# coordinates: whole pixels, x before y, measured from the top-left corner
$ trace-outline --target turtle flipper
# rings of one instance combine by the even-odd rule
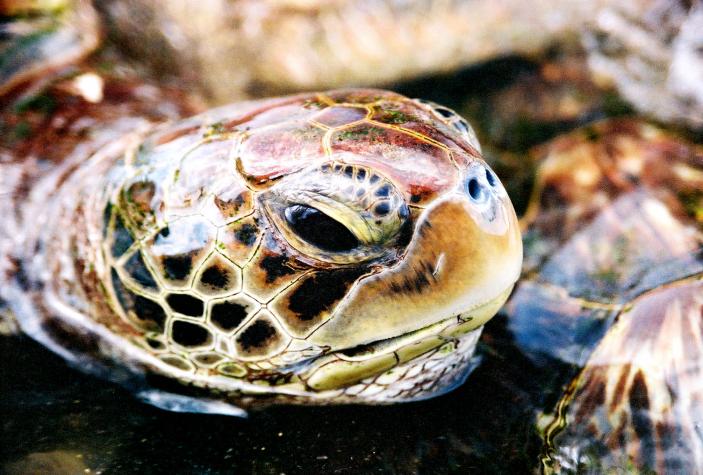
[[[656,289],[635,300],[630,308],[621,314],[618,321],[608,332],[589,359],[586,367],[572,384],[559,406],[565,408],[547,431],[547,440],[550,450],[549,458],[564,468],[571,466],[587,467],[597,472],[607,467],[635,466],[658,473],[699,473],[703,468],[703,434],[699,428],[703,417],[703,325],[700,317],[703,306],[703,273],[696,278],[685,280],[673,285]]]
[[[236,406],[219,400],[199,398],[167,392],[155,389],[149,389],[137,393],[137,397],[144,402],[164,410],[175,412],[188,413],[198,413],[223,415],[241,417],[246,418],[248,415],[246,411]]]

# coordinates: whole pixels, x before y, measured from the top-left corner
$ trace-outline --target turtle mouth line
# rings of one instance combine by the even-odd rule
[[[371,358],[378,355],[393,352],[400,348],[434,337],[450,339],[457,336],[451,334],[454,328],[465,327],[466,333],[481,327],[496,314],[512,291],[514,284],[511,285],[490,299],[480,304],[474,306],[464,312],[447,317],[438,321],[397,336],[361,344],[355,346],[334,351],[330,353],[338,356],[343,359],[350,359],[355,360]]]
[[[434,335],[442,331],[444,327],[458,320],[460,316],[452,316],[431,324],[395,337],[377,340],[352,347],[331,352],[344,358],[361,359],[365,356],[372,357],[380,352],[386,353],[385,349],[398,348],[410,344],[426,337]],[[434,328],[437,332],[433,332]]]
[[[472,338],[474,342],[467,351],[472,352],[484,324],[504,303],[512,289],[512,286],[483,303],[476,305],[466,312],[450,316],[415,330],[393,337],[374,341],[335,351],[325,354],[307,371],[303,378],[307,387],[317,393],[323,394],[327,390],[335,390],[352,385],[401,365],[412,365],[414,361],[450,342],[456,343]],[[452,354],[451,350],[445,354]],[[454,348],[459,348],[457,343]]]

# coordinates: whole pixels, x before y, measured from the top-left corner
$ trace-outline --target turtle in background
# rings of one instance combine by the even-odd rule
[[[703,9],[700,2],[673,0],[582,1],[544,0],[529,3],[519,0],[480,1],[372,0],[209,0],[197,4],[171,0],[108,0],[95,3],[105,20],[106,30],[124,51],[151,64],[160,74],[173,74],[201,91],[211,102],[220,103],[239,97],[358,85],[383,87],[431,75],[449,73],[494,59],[512,55],[543,60],[554,50],[575,45],[586,54],[591,76],[604,86],[618,90],[635,108],[662,121],[702,129],[703,103],[699,85],[703,78],[703,56],[700,52],[703,41]]]
[[[354,86],[389,87],[404,81],[454,72],[493,60],[515,55],[544,62],[555,50],[578,51],[574,56],[588,65],[588,75],[602,88],[617,90],[633,107],[662,121],[700,130],[703,102],[698,88],[703,72],[703,59],[701,55],[703,11],[699,2],[656,0],[625,1],[601,0],[594,2],[542,0],[536,5],[517,0],[484,1],[366,0],[213,0],[197,3],[167,0],[109,0],[94,2],[87,0],[17,0],[0,3],[0,12],[17,25],[2,30],[24,38],[15,44],[20,57],[39,56],[59,67],[83,48],[78,44],[98,46],[100,30],[108,37],[109,48],[136,59],[142,74],[156,76],[162,84],[168,79],[198,93],[209,105],[301,91]],[[11,61],[1,61],[0,79],[18,72],[25,75],[34,70]],[[47,40],[49,32],[58,33],[55,40]]]
[[[537,423],[544,442],[541,464],[546,473],[609,473],[614,470],[638,473],[697,473],[703,470],[703,437],[699,428],[703,420],[703,354],[701,350],[703,292],[703,150],[646,123],[629,119],[615,119],[594,124],[558,138],[538,151],[540,158],[530,203],[523,218],[525,252],[523,276],[506,307],[507,325],[516,346],[547,374],[560,362],[573,368],[550,382],[554,389],[562,387],[558,402],[542,401],[535,406],[544,412]]]
[[[181,120],[197,107],[177,91],[75,67],[79,71],[13,103],[3,111],[2,176],[1,298],[22,331],[84,370],[122,382],[152,404],[173,410],[242,414],[240,407],[259,407],[274,403],[387,403],[422,399],[445,392],[462,383],[473,367],[472,355],[484,323],[504,304],[520,272],[522,246],[515,212],[499,179],[481,157],[480,147],[470,126],[450,109],[381,90],[354,89],[304,94],[232,104]],[[30,74],[19,77],[33,93]],[[27,56],[28,64],[41,64],[42,57]]]

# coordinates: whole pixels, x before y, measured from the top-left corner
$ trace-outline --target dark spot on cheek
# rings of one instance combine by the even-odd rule
[[[153,289],[157,288],[157,284],[148,269],[144,261],[140,252],[136,252],[129,258],[124,267],[126,272],[137,282],[144,287]]]
[[[430,221],[424,221],[420,226],[418,230],[419,235],[424,237],[429,230],[432,229],[432,225]]]
[[[234,302],[223,302],[213,305],[211,312],[211,320],[217,327],[225,331],[233,330],[241,324],[248,314],[247,307]]]
[[[216,266],[211,266],[204,271],[201,276],[200,281],[203,284],[209,287],[216,289],[225,289],[229,286],[230,282],[230,276],[227,271]]]
[[[149,299],[136,294],[132,292],[124,286],[116,271],[112,268],[111,275],[113,287],[119,303],[125,313],[131,314],[139,320],[142,325],[149,330],[154,330],[163,331],[166,318],[165,310],[157,303]]]
[[[288,298],[288,307],[300,320],[307,321],[311,320],[324,311],[329,311],[340,299],[344,297],[351,286],[361,276],[367,272],[367,268],[360,268],[318,272],[306,278],[291,294]]]
[[[189,254],[178,254],[180,255],[167,256],[162,259],[164,274],[168,279],[175,280],[183,280],[189,275],[192,269],[193,261],[193,257]]]
[[[261,266],[264,270],[266,274],[266,283],[274,283],[278,278],[293,274],[297,271],[294,269],[288,266],[289,260],[287,256],[281,255],[270,255],[263,258],[261,262]]]
[[[238,241],[247,246],[251,246],[255,243],[257,236],[258,232],[258,228],[251,224],[243,224],[235,233],[235,237]]]
[[[202,316],[204,308],[203,302],[199,299],[187,294],[171,294],[166,299],[167,302],[174,311],[186,315],[196,317]]]
[[[174,341],[184,347],[194,347],[203,345],[209,342],[212,337],[208,330],[199,325],[183,321],[174,321],[172,328],[172,336]]]
[[[115,216],[115,227],[113,233],[113,243],[111,249],[112,256],[117,258],[126,252],[134,242],[131,234],[126,228],[120,215]]]
[[[433,274],[435,270],[433,264],[427,262],[423,262],[413,268],[409,275],[403,276],[399,276],[395,280],[391,281],[389,285],[392,291],[398,293],[421,293],[427,289],[431,284],[436,282],[436,278]]]
[[[155,350],[162,350],[166,348],[163,342],[150,338],[146,338],[146,342],[149,347]]]
[[[237,342],[240,347],[246,351],[250,351],[253,349],[265,347],[268,342],[276,336],[276,330],[267,321],[258,320],[250,326],[237,338]]]

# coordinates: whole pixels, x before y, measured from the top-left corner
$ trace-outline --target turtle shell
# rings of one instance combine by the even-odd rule
[[[703,150],[644,123],[626,120],[614,120],[594,125],[558,139],[542,149],[532,200],[524,218],[526,255],[523,279],[507,306],[508,326],[518,346],[540,367],[554,366],[555,359],[571,367],[552,382],[565,388],[557,404],[544,403],[545,416],[540,421],[544,442],[543,460],[545,472],[595,471],[599,473],[619,467],[645,472],[694,473],[702,469],[703,440],[696,426],[702,420],[701,355],[701,312],[703,308],[702,208]]]
[[[235,104],[154,129],[146,126],[86,154],[76,152],[35,185],[21,212],[33,220],[21,220],[14,261],[22,266],[24,286],[13,285],[4,296],[11,303],[23,330],[70,359],[130,368],[128,373],[143,378],[158,374],[185,384],[188,395],[234,401],[244,406],[275,402],[385,402],[416,399],[444,392],[463,381],[471,367],[471,357],[482,326],[506,300],[520,271],[521,245],[516,217],[501,182],[480,156],[480,149],[470,126],[449,109],[379,90],[343,90]],[[182,401],[151,392],[143,394],[148,401],[173,408]],[[201,410],[203,406],[188,402],[185,410]]]

